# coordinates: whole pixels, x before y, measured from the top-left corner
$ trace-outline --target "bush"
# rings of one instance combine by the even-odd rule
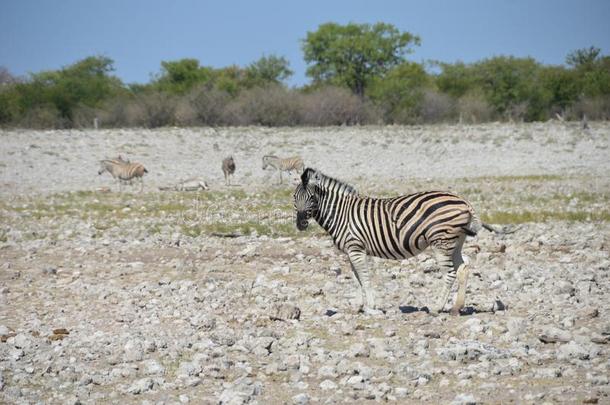
[[[220,90],[214,87],[205,86],[201,86],[190,93],[186,101],[187,106],[183,105],[178,112],[183,119],[190,115],[191,125],[195,125],[218,126],[224,123],[225,116],[224,112],[231,100],[231,96],[226,91]]]
[[[98,109],[90,107],[83,105],[81,105],[73,109],[72,120],[72,126],[76,128],[94,128],[94,119],[98,118],[98,125],[99,123],[99,117],[100,112]]]
[[[419,117],[426,123],[433,123],[446,122],[455,119],[455,113],[456,109],[455,100],[446,94],[430,90],[424,90],[423,97],[419,107]]]
[[[38,129],[62,129],[70,127],[70,123],[66,118],[62,116],[59,110],[53,105],[43,105],[34,107],[26,111],[19,124],[20,127]]]
[[[241,92],[237,98],[227,105],[224,116],[224,121],[230,125],[247,125],[282,126],[291,126],[300,124],[299,105],[294,93],[279,85],[270,85],[265,87],[257,87]]]
[[[329,86],[321,88],[310,93],[302,95],[300,100],[301,108],[301,120],[304,125],[322,126],[331,125],[346,125],[375,123],[380,120],[380,114],[370,102],[366,102],[346,89]]]
[[[141,126],[152,128],[175,125],[175,116],[177,105],[177,98],[167,93],[161,92],[150,92],[137,96],[135,106],[131,106],[129,113],[128,120],[137,122],[141,120]]]
[[[584,97],[580,99],[566,111],[566,118],[574,120],[580,120],[585,116],[590,120],[610,120],[610,95],[605,96],[593,97]]]
[[[491,121],[494,116],[494,111],[491,105],[487,101],[481,92],[475,91],[474,92],[470,92],[461,97],[457,102],[456,110],[459,117],[460,117],[460,121],[464,121],[470,123],[477,123]]]

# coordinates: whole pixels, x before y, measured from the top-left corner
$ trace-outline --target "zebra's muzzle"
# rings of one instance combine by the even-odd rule
[[[299,231],[303,231],[307,228],[309,223],[309,219],[306,213],[297,212],[296,224],[297,228]]]

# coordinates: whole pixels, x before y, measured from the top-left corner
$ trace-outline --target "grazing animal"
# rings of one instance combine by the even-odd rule
[[[232,156],[230,156],[222,160],[222,169],[225,179],[225,181],[226,185],[230,185],[230,177],[234,174],[236,167],[234,160]]]
[[[490,226],[481,222],[468,202],[452,193],[437,191],[422,192],[390,198],[376,198],[360,196],[354,188],[345,183],[327,176],[308,167],[301,176],[301,182],[296,188],[294,195],[294,204],[296,212],[296,225],[299,230],[305,230],[311,217],[331,235],[336,246],[348,256],[354,275],[361,288],[362,298],[361,305],[366,313],[377,313],[374,292],[370,285],[368,269],[366,263],[367,255],[389,259],[400,260],[417,255],[428,247],[432,249],[438,264],[446,271],[444,286],[440,292],[434,311],[439,312],[443,310],[457,275],[458,283],[457,298],[450,312],[456,316],[464,305],[468,270],[460,253],[466,236],[474,236],[482,227],[493,230]]]
[[[265,170],[269,167],[276,169],[279,173],[279,184],[282,184],[282,171],[286,171],[290,174],[293,170],[299,172],[297,173],[302,173],[304,169],[304,164],[303,159],[297,156],[283,159],[273,155],[267,155],[262,158],[262,169]]]
[[[117,160],[115,161],[122,163],[130,163],[130,160],[129,159],[125,159],[119,154],[116,159],[113,160]]]
[[[120,191],[123,182],[130,181],[135,178],[139,179],[141,184],[140,192],[143,192],[143,175],[149,171],[140,163],[126,163],[122,159],[118,160],[100,160],[100,167],[98,171],[98,175],[102,175],[106,171],[111,174],[113,178],[118,180]]]

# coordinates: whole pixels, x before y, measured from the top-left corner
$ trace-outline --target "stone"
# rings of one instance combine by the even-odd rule
[[[135,395],[141,394],[152,390],[154,383],[153,379],[146,377],[148,378],[143,378],[138,380],[131,384],[127,390],[128,393]]]
[[[554,327],[545,327],[539,335],[539,340],[544,343],[548,343],[567,342],[571,340],[571,334],[568,332],[558,328]]]
[[[334,382],[328,379],[324,380],[319,384],[319,387],[323,390],[334,390],[337,388],[337,384]]]
[[[133,340],[129,340],[124,347],[124,356],[123,360],[127,362],[133,362],[142,360],[144,355],[144,351],[142,345],[139,341]]]
[[[473,395],[469,394],[465,394],[461,393],[463,394],[458,394],[453,400],[451,403],[453,405],[476,405],[477,403]]]
[[[294,405],[305,405],[309,404],[310,400],[310,398],[308,394],[304,393],[299,393],[291,398]]]
[[[370,353],[368,346],[362,343],[355,343],[350,346],[349,351],[350,356],[355,357],[369,357]]]
[[[274,307],[271,312],[270,319],[273,320],[280,321],[295,320],[299,320],[301,315],[301,309],[293,305],[283,303],[275,306]]]
[[[178,370],[177,368],[176,374],[179,378],[186,377],[196,376],[202,371],[202,367],[198,363],[186,361],[184,361],[179,364]]]
[[[560,346],[557,350],[557,358],[560,360],[578,359],[582,360],[586,360],[590,358],[590,353],[588,349],[581,345],[575,342],[570,342]]]

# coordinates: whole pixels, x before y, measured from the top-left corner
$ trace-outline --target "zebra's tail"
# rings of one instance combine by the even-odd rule
[[[476,213],[471,209],[470,211],[471,219],[470,221],[463,229],[467,236],[474,236],[485,226],[480,219]]]
[[[481,229],[485,229],[490,232],[498,234],[510,234],[516,232],[520,227],[515,227],[507,229],[507,227],[503,227],[503,229],[498,229],[486,223],[481,221],[477,214],[471,208],[471,220],[469,224],[463,228],[463,229],[467,236],[475,236]]]

